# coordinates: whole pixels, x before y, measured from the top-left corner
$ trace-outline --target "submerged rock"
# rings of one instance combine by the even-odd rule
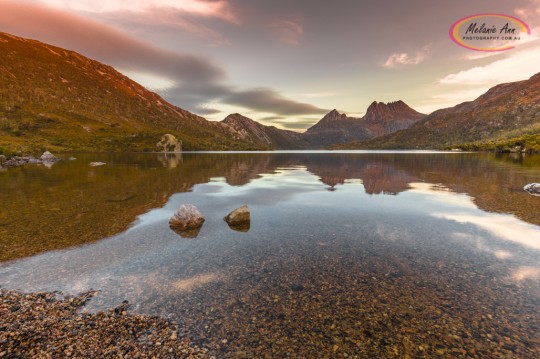
[[[191,238],[195,238],[197,237],[199,233],[201,228],[200,227],[195,229],[185,230],[179,230],[171,227],[171,229],[181,236],[181,237],[190,239]]]
[[[525,185],[523,189],[531,195],[540,196],[540,183],[532,183]]]
[[[49,151],[45,151],[40,157],[41,161],[46,162],[52,163],[61,160],[55,156],[50,152]]]
[[[95,167],[105,165],[107,164],[103,162],[91,162],[90,161],[89,166]]]
[[[202,214],[194,205],[188,204],[183,204],[180,208],[173,216],[169,221],[169,225],[171,229],[175,230],[176,232],[194,230],[200,228],[203,224],[205,220]],[[188,233],[186,236],[191,238]]]
[[[248,205],[242,205],[242,206],[234,210],[227,215],[224,219],[229,225],[230,228],[234,230],[246,232],[250,229],[250,211]]]

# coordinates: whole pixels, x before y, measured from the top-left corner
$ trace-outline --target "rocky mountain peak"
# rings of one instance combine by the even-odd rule
[[[386,103],[374,101],[368,108],[364,117],[364,120],[369,121],[374,121],[387,120],[395,118],[406,118],[424,116],[424,115],[416,111],[410,107],[401,100],[392,102]]]
[[[336,109],[334,109],[327,114],[321,119],[321,122],[331,122],[344,120],[349,118],[344,114],[339,113]]]

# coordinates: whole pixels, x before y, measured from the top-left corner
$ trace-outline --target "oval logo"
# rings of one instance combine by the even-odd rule
[[[471,50],[491,52],[508,50],[513,49],[518,42],[525,40],[525,37],[531,34],[530,27],[523,21],[515,17],[502,14],[476,14],[461,19],[455,22],[451,27],[449,31],[449,35],[454,42],[461,46]]]

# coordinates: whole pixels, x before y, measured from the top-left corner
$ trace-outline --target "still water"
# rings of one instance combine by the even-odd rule
[[[188,153],[180,155],[75,155],[77,160],[60,162],[51,167],[27,166],[0,173],[0,286],[11,289],[76,293],[92,289],[100,290],[84,310],[105,310],[128,299],[134,312],[167,317],[179,321],[194,344],[208,348],[215,357],[411,357],[467,357],[540,358],[540,199],[521,190],[526,183],[540,182],[540,157],[457,153],[351,153]],[[197,238],[184,238],[168,228],[168,221],[181,204],[194,204],[207,218]],[[248,232],[232,231],[223,220],[225,214],[245,203],[251,208],[251,226]],[[90,161],[108,162],[104,167],[88,167]]]

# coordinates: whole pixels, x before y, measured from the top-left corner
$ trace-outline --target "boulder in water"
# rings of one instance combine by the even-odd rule
[[[250,211],[248,205],[242,205],[242,206],[234,210],[227,215],[224,219],[229,225],[230,228],[234,230],[246,232],[250,229]]]
[[[205,220],[202,214],[194,205],[189,204],[185,204],[180,207],[180,209],[170,218],[169,223],[170,228],[176,231],[185,231],[194,230],[200,228],[203,224]]]

